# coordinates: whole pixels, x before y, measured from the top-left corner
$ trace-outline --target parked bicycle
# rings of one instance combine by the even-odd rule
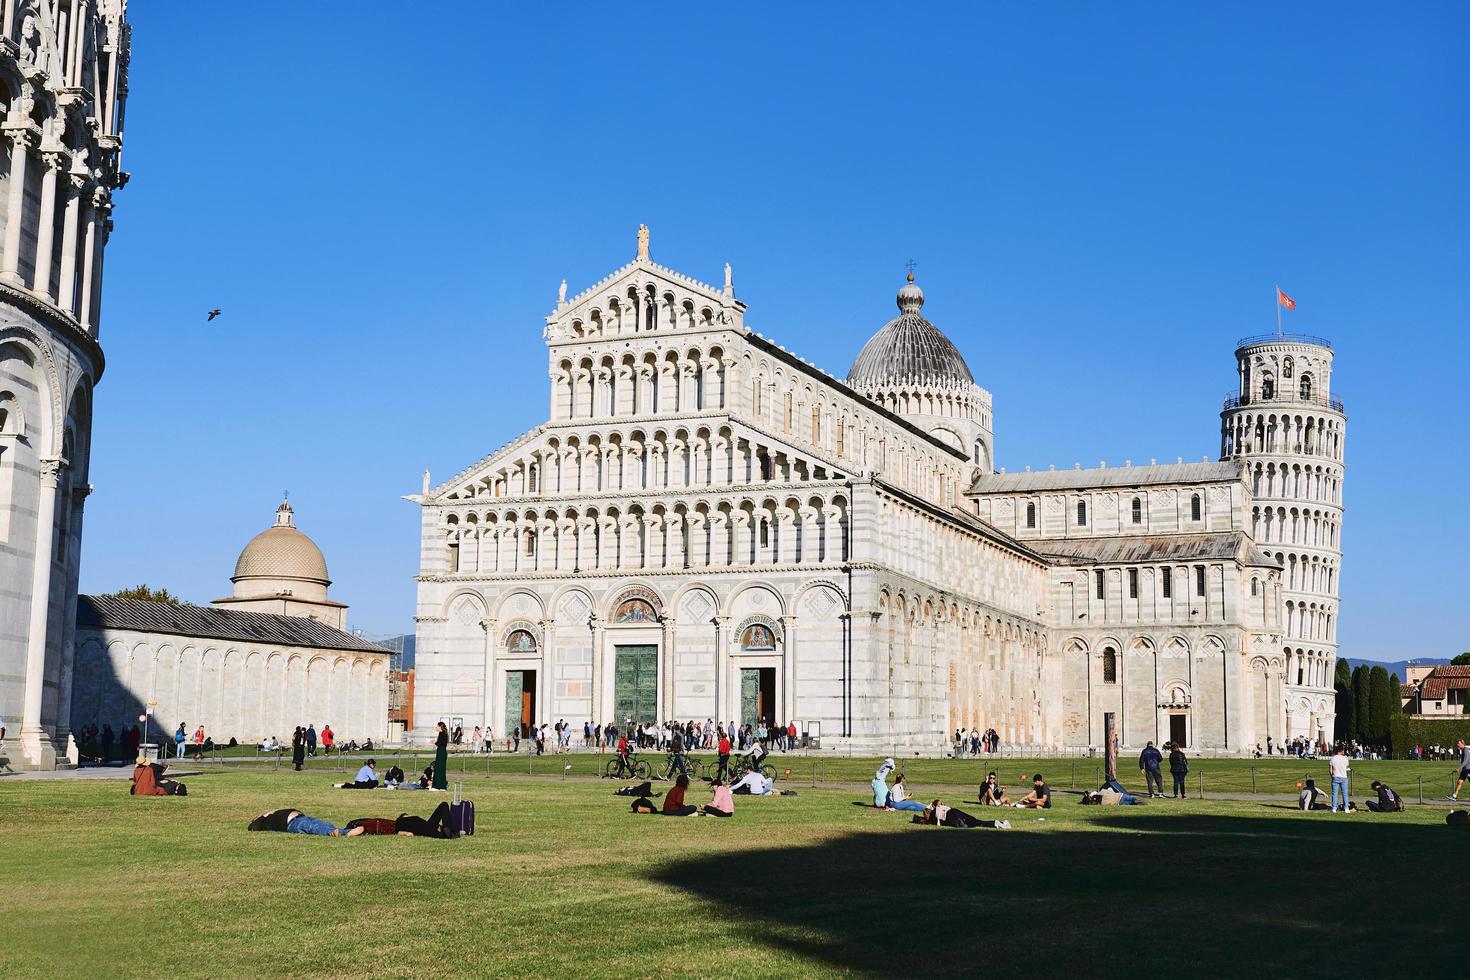
[[[652,766],[646,761],[631,754],[626,757],[619,755],[609,760],[605,767],[604,774],[605,778],[647,780],[652,778]]]

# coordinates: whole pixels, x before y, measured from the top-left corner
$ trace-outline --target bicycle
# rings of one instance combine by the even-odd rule
[[[704,765],[698,759],[686,754],[683,757],[685,772],[692,781],[703,778],[704,772]],[[664,765],[662,771],[662,778],[669,780],[674,780],[674,754],[671,752],[666,754]]]
[[[648,780],[652,778],[652,766],[645,760],[639,759],[630,754],[626,759],[621,755],[607,761],[604,772],[604,778]]]
[[[750,771],[759,771],[766,779],[775,780],[777,773],[776,768],[772,765],[762,762],[757,766],[755,752],[734,758],[729,765],[728,782],[733,782],[737,781]],[[764,760],[766,756],[759,757]]]

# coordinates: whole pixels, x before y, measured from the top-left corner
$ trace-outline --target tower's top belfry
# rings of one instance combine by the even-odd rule
[[[112,194],[128,181],[120,166],[130,47],[130,27],[126,22],[126,0],[4,0],[0,15],[0,123],[7,158],[1,176],[0,209],[4,216],[4,237],[0,247],[0,284],[19,290],[95,340],[100,312],[102,252],[111,229]]]

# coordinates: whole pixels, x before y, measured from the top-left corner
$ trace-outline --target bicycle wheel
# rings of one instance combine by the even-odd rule
[[[764,777],[770,780],[775,780],[778,771],[772,765],[763,765],[761,768],[761,772]]]
[[[639,760],[632,764],[634,778],[645,781],[652,778],[652,767],[646,760]]]
[[[703,764],[700,760],[693,758],[686,758],[686,770],[691,780],[698,780],[703,778],[705,769]]]
[[[618,774],[618,759],[612,759],[607,762],[604,768],[604,778],[616,778]]]

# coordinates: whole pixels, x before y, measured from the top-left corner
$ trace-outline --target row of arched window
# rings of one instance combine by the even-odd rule
[[[1144,520],[1144,504],[1141,496],[1133,496],[1130,506],[1130,520],[1133,525],[1141,525]],[[1189,520],[1196,523],[1202,519],[1202,499],[1200,494],[1193,493],[1190,500]],[[1037,506],[1035,502],[1027,502],[1025,510],[1025,528],[1032,529],[1037,528]],[[1078,501],[1075,506],[1076,524],[1080,527],[1088,525],[1088,505],[1086,501]]]

